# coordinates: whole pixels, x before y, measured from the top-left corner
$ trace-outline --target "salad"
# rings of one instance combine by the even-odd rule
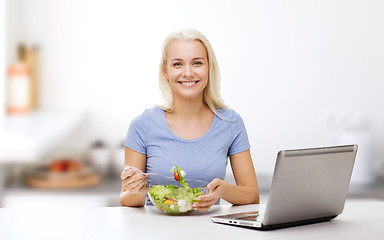
[[[192,204],[198,201],[197,197],[203,194],[204,189],[200,188],[190,188],[186,182],[184,178],[186,174],[184,170],[175,166],[170,170],[174,175],[175,180],[179,182],[182,187],[179,187],[175,185],[167,185],[166,187],[162,185],[153,185],[149,191],[148,194],[153,204],[162,211],[172,215],[180,215],[188,213],[193,211]]]

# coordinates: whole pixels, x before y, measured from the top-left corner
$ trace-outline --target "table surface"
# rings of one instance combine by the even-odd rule
[[[209,212],[202,212],[187,216],[167,216],[154,207],[137,208],[121,207],[79,208],[0,208],[0,239],[93,239],[168,239],[177,239],[181,240],[194,239],[283,239],[364,239],[384,239],[384,201],[347,201],[343,213],[335,219],[329,222],[269,231],[260,231],[251,229],[213,223],[208,217],[219,214],[256,210],[263,207],[263,205],[254,205],[234,206],[228,205],[214,206]]]

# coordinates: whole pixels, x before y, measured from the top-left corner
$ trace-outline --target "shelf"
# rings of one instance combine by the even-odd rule
[[[82,114],[77,112],[75,113],[57,112],[37,111],[22,115],[6,115],[3,119],[3,126],[0,126],[0,163],[23,163],[35,161],[54,147],[72,130],[76,127],[82,118]]]

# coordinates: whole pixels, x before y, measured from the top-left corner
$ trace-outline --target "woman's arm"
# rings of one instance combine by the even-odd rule
[[[259,203],[259,192],[257,180],[255,171],[250,152],[250,150],[247,150],[230,156],[230,161],[232,169],[236,183],[236,186],[228,183],[224,185],[224,189],[223,193],[221,197],[225,200],[231,203],[236,205],[241,204],[250,204]]]
[[[241,152],[230,156],[230,160],[232,169],[236,182],[236,186],[219,179],[215,179],[210,183],[207,186],[209,190],[209,194],[203,196],[199,196],[197,200],[203,200],[200,202],[196,202],[193,206],[195,210],[202,211],[207,211],[220,197],[229,202],[235,205],[248,204],[259,203],[259,193],[257,179],[249,149],[245,151]]]
[[[122,189],[120,195],[120,202],[122,206],[128,206],[133,207],[144,206],[145,202],[146,192],[146,176],[141,174],[135,174],[138,173],[145,172],[146,164],[146,155],[135,151],[125,146],[125,168],[121,175],[122,183]]]

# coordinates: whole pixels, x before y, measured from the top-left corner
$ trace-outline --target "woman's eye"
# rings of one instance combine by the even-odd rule
[[[177,62],[173,64],[174,67],[178,67],[183,65],[179,62]]]
[[[192,64],[195,65],[202,65],[202,62],[198,61],[196,61]]]

